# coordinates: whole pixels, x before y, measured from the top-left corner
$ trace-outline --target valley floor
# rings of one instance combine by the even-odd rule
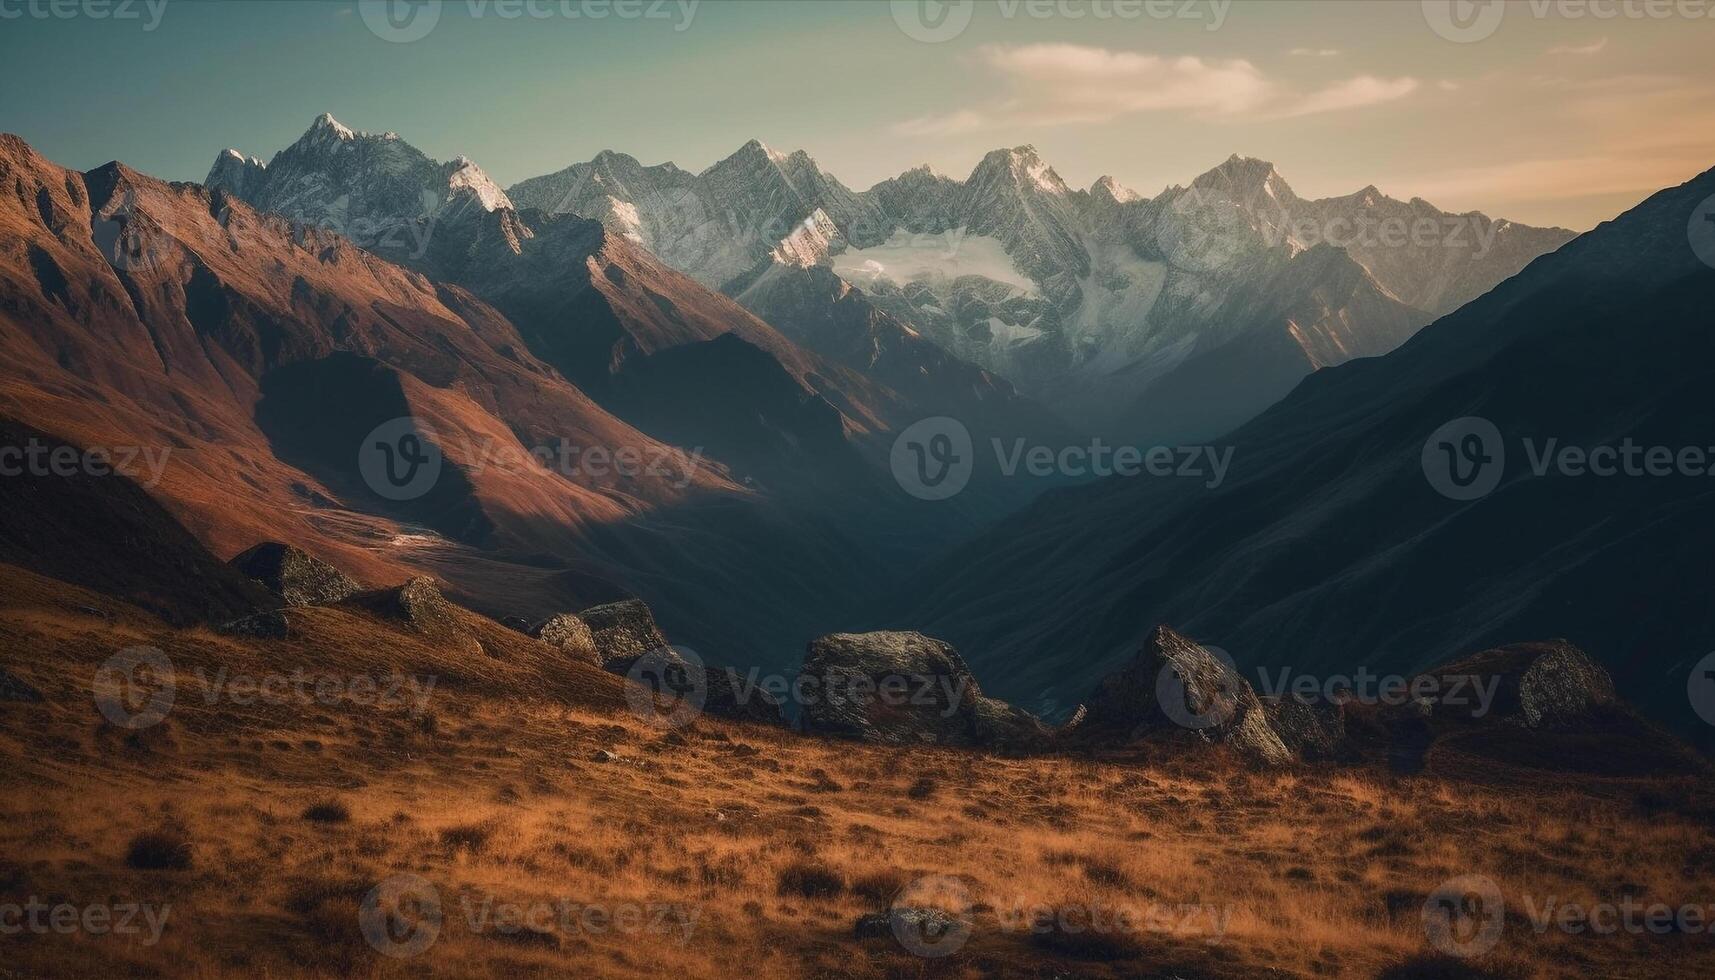
[[[1402,778],[1361,769],[1249,772],[1221,756],[1007,758],[961,751],[852,745],[704,718],[675,731],[652,728],[629,711],[619,680],[471,616],[485,656],[450,650],[345,609],[304,610],[293,639],[260,642],[172,628],[124,604],[0,565],[0,665],[39,700],[0,700],[0,968],[0,977],[404,977],[408,976],[955,977],[1683,977],[1715,975],[1715,944],[1706,932],[1575,934],[1537,921],[1545,912],[1617,902],[1715,905],[1715,823],[1704,786],[1681,779],[1568,778],[1450,757],[1433,759],[1432,775]],[[106,721],[91,696],[92,677],[118,648],[157,647],[172,659],[176,699],[163,722],[129,732]],[[1492,878],[1507,902],[1493,951],[1466,961],[1439,956],[1425,937],[1424,900],[1443,883],[1469,874]],[[859,917],[906,901],[962,906],[973,925],[967,942],[949,956],[919,957],[888,933],[858,938]],[[138,930],[21,928],[28,903],[137,910]],[[243,679],[296,673],[321,693],[249,694]],[[373,896],[383,881],[408,893],[391,931],[375,931],[394,892]],[[1067,930],[1032,931],[1030,909],[1057,908]],[[388,699],[386,677],[418,678]],[[378,692],[349,683],[360,675],[380,681]]]

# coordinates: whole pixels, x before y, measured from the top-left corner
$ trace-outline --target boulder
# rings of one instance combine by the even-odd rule
[[[1429,710],[1438,718],[1481,720],[1485,706],[1478,691],[1493,690],[1488,718],[1517,721],[1531,727],[1560,724],[1588,715],[1593,709],[1614,703],[1616,696],[1613,680],[1606,669],[1564,638],[1542,642],[1519,643],[1488,650],[1429,671],[1422,676],[1435,679],[1435,695],[1429,699]]]
[[[1228,660],[1165,626],[1157,626],[1142,644],[1139,653],[1126,665],[1100,682],[1086,704],[1085,717],[1076,730],[1080,738],[1099,744],[1123,744],[1153,735],[1192,733],[1207,741],[1224,743],[1251,760],[1271,765],[1289,763],[1294,755],[1271,724],[1268,710],[1250,684]]]
[[[238,571],[261,584],[288,606],[310,606],[336,604],[358,593],[361,586],[339,570],[297,548],[277,542],[264,542],[249,549],[231,560],[229,564]]]
[[[1265,702],[1269,722],[1285,746],[1298,757],[1308,760],[1333,760],[1348,756],[1345,703],[1318,698],[1303,698],[1293,693]]]
[[[438,642],[455,647],[467,655],[483,655],[485,651],[480,641],[460,622],[455,605],[443,595],[436,581],[427,577],[415,577],[398,587],[363,593],[354,598],[353,602],[384,618],[402,623],[414,631]]]
[[[1022,747],[1044,743],[1053,734],[1039,719],[1009,704],[985,696],[964,661],[950,644],[913,632],[888,631],[859,634],[831,634],[810,642],[800,681],[804,730],[883,743],[924,743],[994,747]]]
[[[525,630],[529,635],[560,649],[574,659],[600,666],[604,666],[598,652],[594,636],[588,624],[579,615],[563,613],[551,617]]]
[[[576,617],[586,625],[591,634],[595,652],[604,667],[614,671],[613,661],[626,660],[626,666],[615,671],[622,673],[642,654],[667,647],[668,642],[657,625],[648,606],[639,599],[629,599],[597,606],[581,611]]]

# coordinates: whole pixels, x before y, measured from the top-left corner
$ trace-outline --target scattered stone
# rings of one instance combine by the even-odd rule
[[[618,761],[619,756],[611,750],[603,749],[598,749],[591,755],[591,761],[600,762],[611,762]]]
[[[288,639],[292,633],[291,623],[284,611],[272,611],[254,614],[224,623],[216,627],[216,631],[224,635],[260,639]]]
[[[336,604],[358,593],[361,586],[339,570],[297,548],[277,542],[264,542],[253,547],[232,559],[229,564],[244,575],[259,582],[288,606],[308,606]]]
[[[1249,759],[1271,765],[1287,764],[1294,756],[1271,724],[1266,708],[1251,686],[1230,662],[1166,626],[1156,626],[1131,662],[1100,682],[1086,705],[1086,715],[1078,730],[1080,737],[1098,742],[1126,743],[1151,735],[1192,733],[1206,740],[1227,744]]]
[[[804,689],[803,724],[806,731],[888,743],[924,743],[1004,747],[1045,744],[1052,732],[1039,719],[1007,703],[984,696],[968,666],[950,644],[917,633],[888,631],[859,634],[831,634],[810,642],[803,668]]]
[[[860,916],[855,925],[854,934],[857,939],[893,938],[899,935],[920,936],[932,943],[949,934],[969,927],[968,923],[949,912],[935,908],[911,907],[896,907],[883,912],[871,913]]]

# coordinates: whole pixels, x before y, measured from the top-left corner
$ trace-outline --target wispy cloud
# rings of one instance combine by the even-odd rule
[[[1193,56],[1165,57],[1070,44],[1043,43],[1018,46],[987,46],[980,51],[981,61],[1022,87],[1021,98],[1034,95],[1055,106],[1071,109],[1079,118],[1101,122],[1128,113],[1166,109],[1193,109],[1232,114],[1255,108],[1269,97],[1271,85],[1254,65],[1243,59],[1205,59]]]
[[[903,120],[891,128],[897,136],[947,135],[1000,127],[1103,123],[1139,113],[1174,111],[1209,119],[1234,121],[1293,117],[1352,110],[1404,98],[1420,86],[1413,78],[1384,79],[1366,75],[1334,82],[1305,94],[1270,78],[1249,60],[1154,55],[1065,43],[1039,43],[1020,45],[988,45],[976,51],[976,62],[1008,82],[1008,97],[991,105],[968,107]]]
[[[945,135],[975,131],[985,128],[989,121],[981,114],[972,110],[962,110],[942,115],[927,115],[900,122],[890,128],[895,135],[910,136]]]
[[[1282,119],[1321,113],[1357,109],[1395,101],[1409,95],[1419,87],[1419,82],[1413,78],[1384,79],[1365,75],[1335,83],[1308,95],[1278,114]]]
[[[1289,55],[1297,57],[1312,57],[1325,58],[1338,56],[1341,52],[1337,49],[1327,48],[1313,48],[1300,47],[1289,50]]]
[[[1600,53],[1607,46],[1609,39],[1604,36],[1596,41],[1583,45],[1563,45],[1550,48],[1547,53],[1554,55],[1591,56]]]

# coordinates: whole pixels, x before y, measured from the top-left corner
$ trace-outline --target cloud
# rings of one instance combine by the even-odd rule
[[[1191,56],[1165,57],[1070,44],[1041,43],[1018,46],[985,46],[978,54],[982,62],[1019,85],[1021,98],[1070,111],[1074,120],[1098,122],[1135,112],[1170,109],[1206,110],[1227,115],[1257,108],[1270,97],[1272,85],[1254,65],[1242,59],[1207,59]]]
[[[1553,55],[1591,56],[1603,51],[1609,42],[1605,36],[1594,42],[1583,45],[1564,45],[1551,48],[1547,53]]]
[[[1106,123],[1127,116],[1151,112],[1177,112],[1214,121],[1248,121],[1289,118],[1357,109],[1401,99],[1419,88],[1414,78],[1384,79],[1366,75],[1335,82],[1303,94],[1272,80],[1248,60],[1162,56],[1065,43],[984,46],[975,53],[976,63],[999,76],[1007,90],[992,103],[906,119],[890,127],[895,136],[949,135],[997,128]]]
[[[1289,50],[1289,55],[1297,57],[1314,57],[1325,58],[1338,56],[1341,52],[1337,49],[1325,48],[1317,49],[1301,47]]]
[[[890,128],[895,135],[910,136],[947,135],[979,130],[988,126],[988,120],[981,114],[972,110],[962,110],[942,115],[927,115],[900,122]]]
[[[1278,114],[1282,118],[1290,118],[1320,113],[1363,108],[1397,100],[1415,92],[1420,83],[1414,78],[1383,79],[1365,75],[1357,77],[1328,86],[1305,97]]]

